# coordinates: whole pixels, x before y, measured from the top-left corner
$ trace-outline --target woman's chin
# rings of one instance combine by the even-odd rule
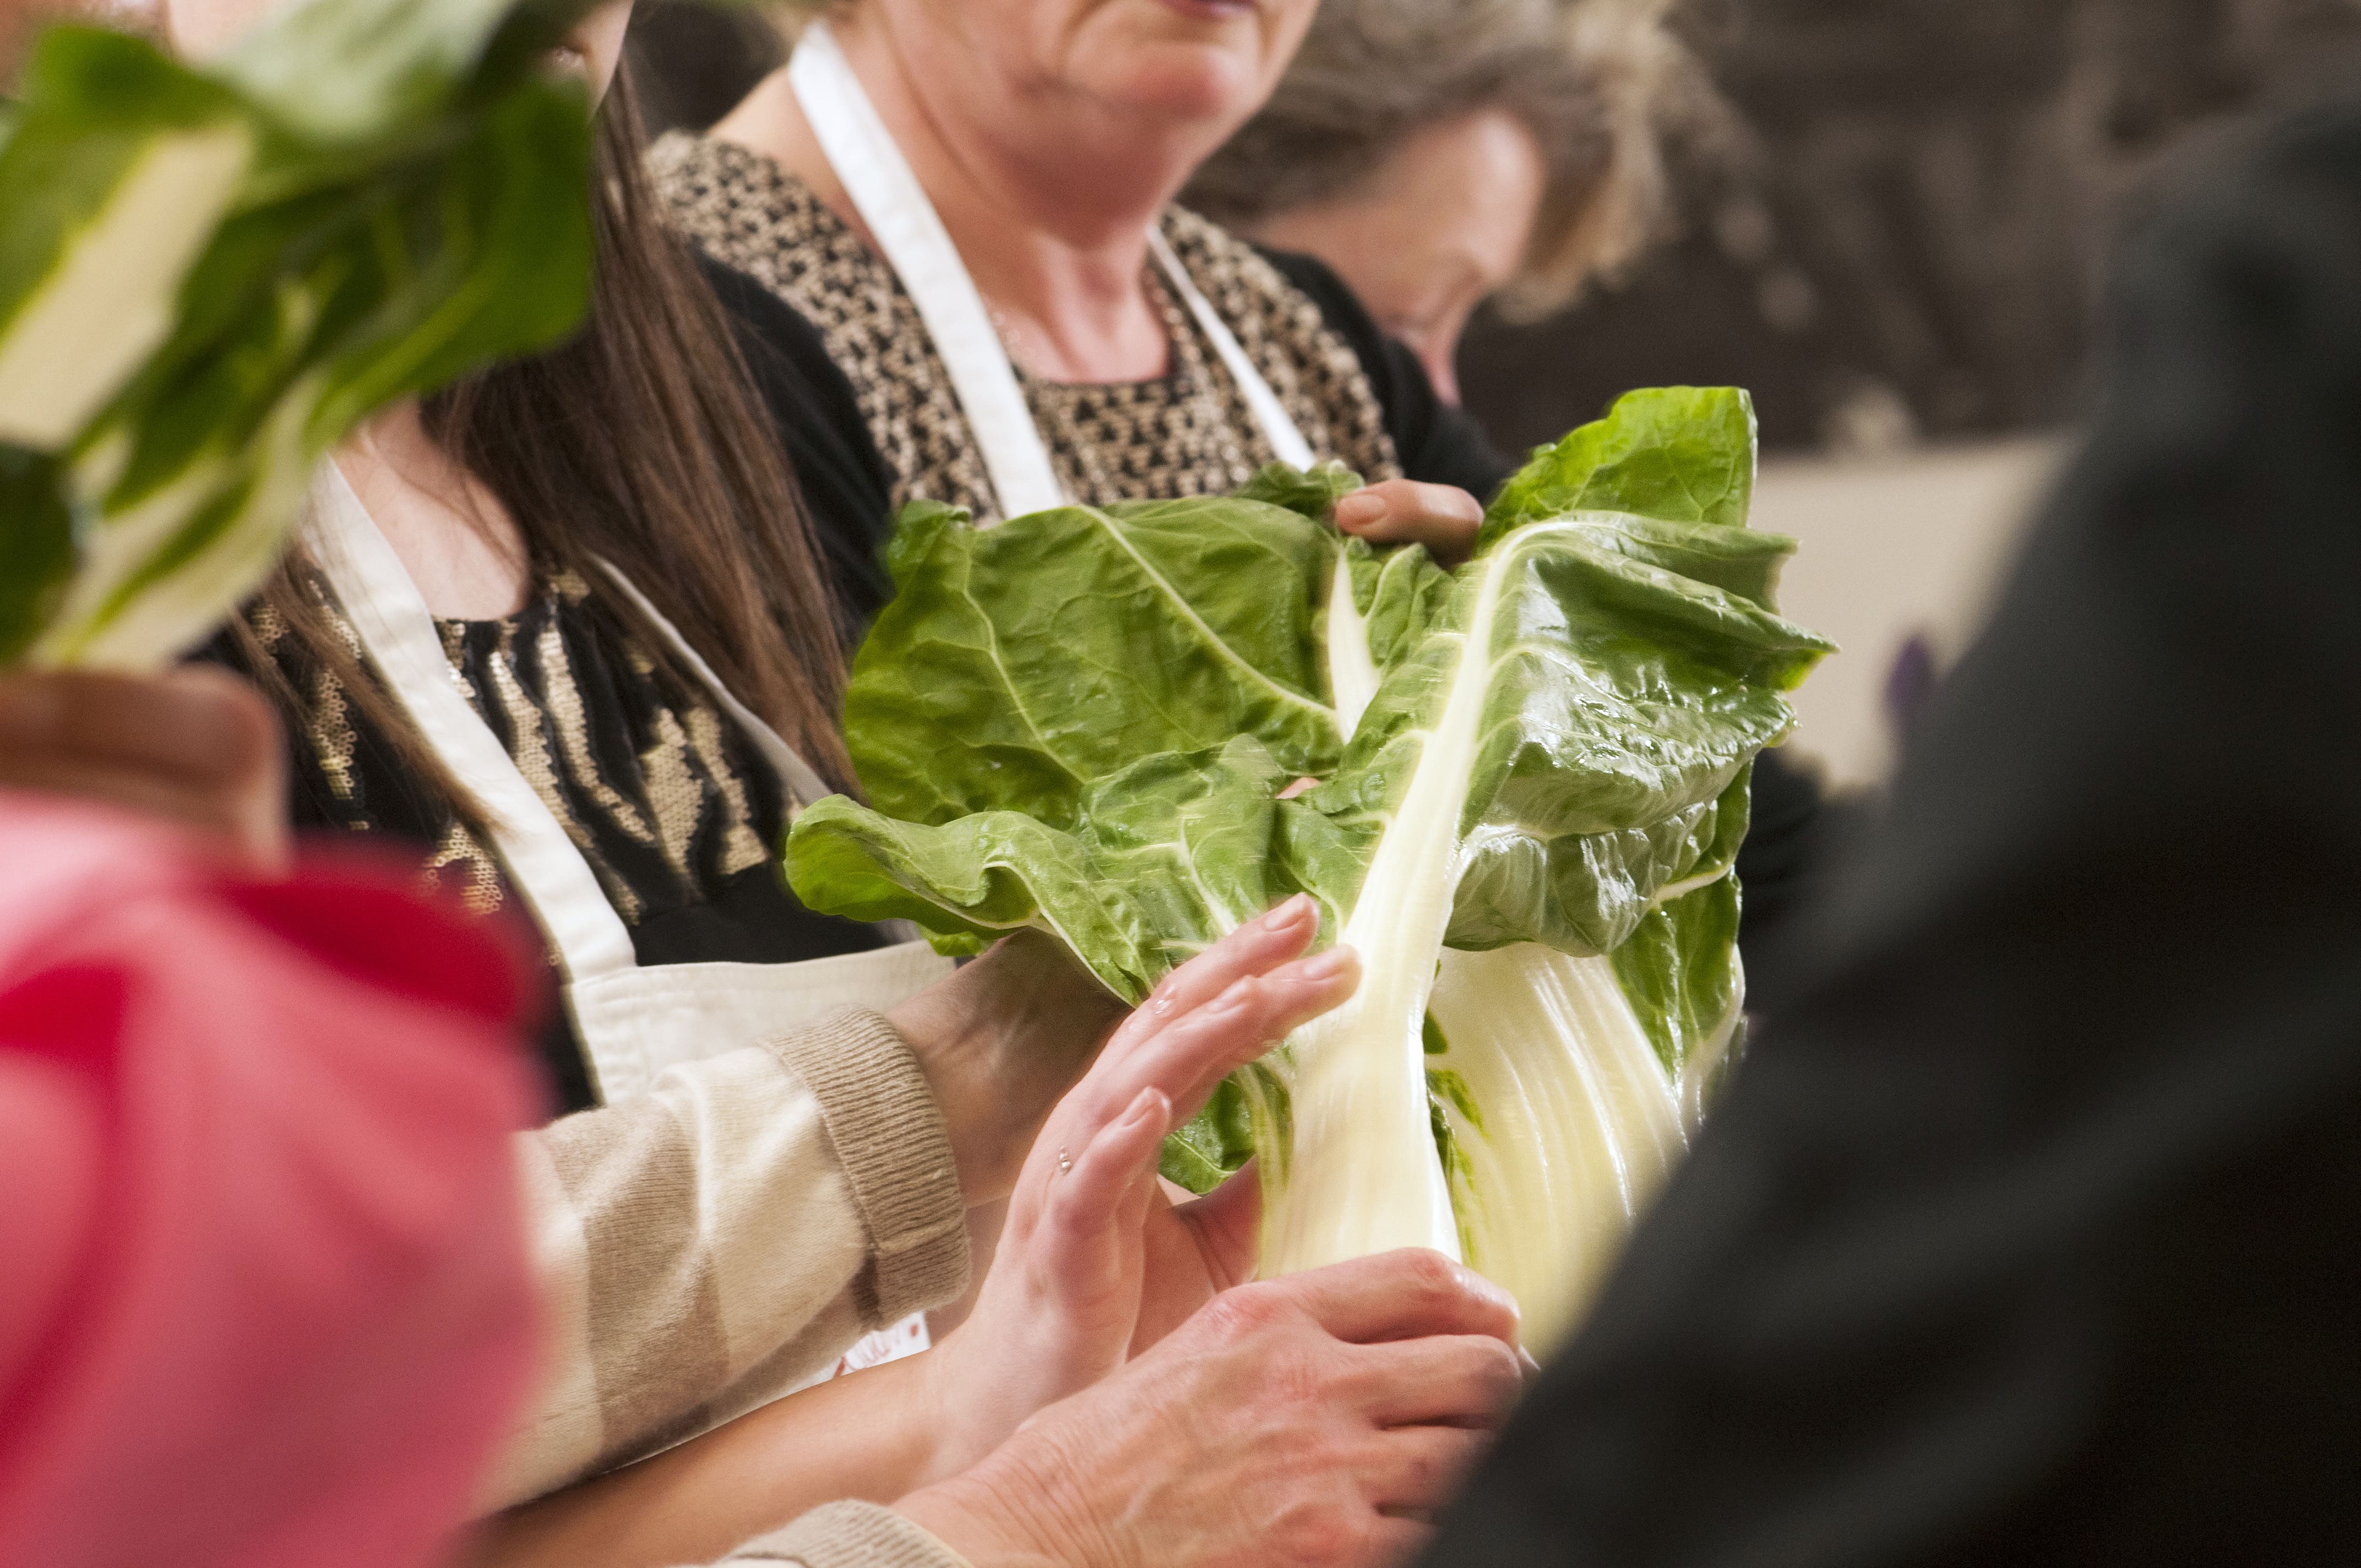
[[[1200,122],[1219,126],[1224,133],[1250,118],[1261,107],[1267,89],[1257,61],[1212,42],[1161,41],[1137,49],[1122,67],[1097,83],[1097,97],[1161,120]]]

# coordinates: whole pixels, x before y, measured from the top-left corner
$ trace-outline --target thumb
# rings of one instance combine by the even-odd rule
[[[1257,1165],[1251,1159],[1213,1191],[1177,1209],[1176,1216],[1191,1226],[1215,1291],[1228,1288],[1251,1277],[1256,1266],[1262,1200]]]

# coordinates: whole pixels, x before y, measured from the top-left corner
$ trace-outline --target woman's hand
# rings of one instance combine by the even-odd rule
[[[1432,1532],[1422,1519],[1448,1499],[1521,1384],[1525,1361],[1515,1346],[1516,1311],[1504,1292],[1436,1253],[1408,1250],[1229,1290],[1150,1352],[1094,1387],[1042,1411],[972,1471],[907,1496],[896,1507],[980,1568],[1023,1563],[1034,1568],[1371,1568],[1409,1556]]]
[[[1443,566],[1455,566],[1471,557],[1484,518],[1483,507],[1472,494],[1454,487],[1397,479],[1376,484],[1347,495],[1336,503],[1334,514],[1339,531],[1376,544],[1422,543]]]
[[[1333,948],[1296,962],[1318,929],[1312,901],[1300,896],[1232,934],[1179,970],[1119,1028],[1088,1075],[1051,1113],[1017,1181],[994,1258],[972,1316],[932,1361],[940,1434],[932,1475],[949,1475],[981,1459],[1037,1409],[1103,1378],[1127,1359],[1145,1327],[1155,1339],[1250,1267],[1255,1194],[1251,1174],[1202,1203],[1173,1210],[1156,1178],[1162,1136],[1202,1107],[1226,1073],[1261,1056],[1294,1028],[1344,1001],[1358,983],[1358,961],[1348,948]]]
[[[151,677],[83,672],[20,672],[0,675],[0,786],[36,790],[101,802],[164,818],[194,830],[250,871],[276,872],[287,866],[291,853],[283,745],[276,716],[252,685],[224,670],[193,664]]]
[[[963,1197],[971,1208],[1006,1199],[1049,1111],[1078,1080],[1124,1016],[1124,1005],[1049,937],[1026,930],[1005,939],[949,978],[884,1014],[917,1055],[947,1124]]]

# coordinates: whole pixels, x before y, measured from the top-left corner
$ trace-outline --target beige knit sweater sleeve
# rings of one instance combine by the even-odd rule
[[[717,1568],[741,1563],[795,1563],[803,1568],[969,1568],[963,1558],[927,1530],[891,1509],[866,1503],[843,1502],[811,1510],[784,1529],[741,1546]]]
[[[850,1011],[783,1038],[673,1069],[636,1100],[570,1116],[518,1140],[530,1244],[544,1305],[544,1348],[537,1393],[479,1505],[486,1511],[515,1504],[684,1441],[817,1378],[862,1333],[960,1294],[970,1268],[961,1200],[946,1128],[914,1054],[877,1014]]]

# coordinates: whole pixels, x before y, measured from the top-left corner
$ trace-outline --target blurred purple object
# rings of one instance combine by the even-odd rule
[[[1897,654],[1885,682],[1884,703],[1887,718],[1897,740],[1906,740],[1932,702],[1940,683],[1940,674],[1931,645],[1924,633],[1910,637]]]

